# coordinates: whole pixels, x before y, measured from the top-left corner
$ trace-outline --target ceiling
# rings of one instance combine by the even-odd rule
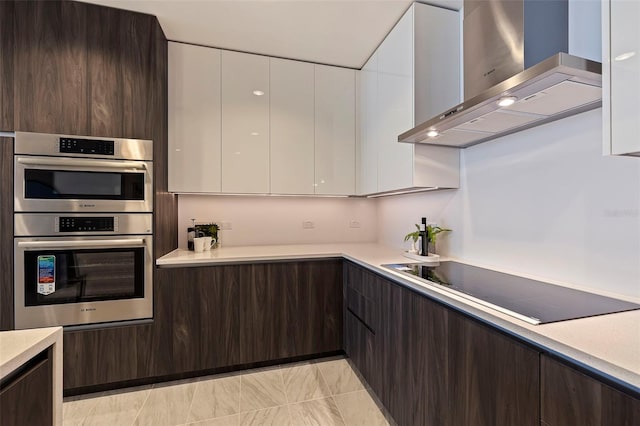
[[[411,4],[411,0],[84,0],[88,2],[151,14],[157,17],[168,39],[214,47],[353,68],[360,68]],[[459,10],[463,0],[436,0],[428,2]]]

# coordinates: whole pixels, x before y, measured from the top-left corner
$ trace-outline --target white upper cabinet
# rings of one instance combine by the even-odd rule
[[[270,179],[271,185],[270,192],[277,194],[314,194],[314,65],[309,63],[274,58],[270,58],[270,108],[271,120]]]
[[[369,59],[359,73],[358,94],[359,130],[357,168],[357,194],[362,195],[374,193],[378,191],[378,142],[380,138],[378,128],[382,124],[377,121],[378,113],[378,84],[377,61],[378,55],[376,51]]]
[[[168,134],[169,138],[168,175],[168,190],[174,192],[219,192],[221,188],[221,102],[220,50],[179,43],[168,42]]]
[[[222,192],[247,194],[256,193],[270,193],[270,179],[269,171],[270,138],[269,107],[270,100],[269,77],[269,57],[229,51],[222,51]]]
[[[315,194],[328,195],[355,195],[355,164],[356,146],[355,142],[356,128],[356,116],[355,71],[350,69],[319,65],[315,65]]]
[[[459,184],[459,153],[456,149],[399,143],[397,139],[399,134],[459,103],[461,99],[460,29],[461,25],[459,12],[419,3],[414,3],[396,25],[360,72],[359,99],[360,111],[359,171],[359,195],[431,188],[457,188]],[[372,164],[375,156],[378,165]]]
[[[414,24],[415,6],[413,6],[405,14],[385,39],[378,49],[378,108],[379,118],[382,122],[378,132],[379,137],[378,164],[378,188],[376,192],[384,192],[413,186],[412,180],[413,170],[413,152],[414,146],[410,144],[400,144],[397,140],[398,135],[414,126]],[[423,79],[429,76],[418,76]]]
[[[608,155],[640,155],[640,78],[640,2],[635,0],[609,0],[603,2],[602,16],[603,20],[603,105],[604,153]]]
[[[356,119],[356,74],[355,70],[237,52],[227,51],[171,42],[169,48],[169,190],[173,192],[206,193],[320,195],[355,195]]]

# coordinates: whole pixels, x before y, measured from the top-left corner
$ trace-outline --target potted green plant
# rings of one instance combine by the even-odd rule
[[[451,232],[451,229],[443,228],[436,225],[429,224],[426,226],[427,238],[429,245],[429,253],[435,253],[435,246],[437,235],[443,232]],[[411,240],[412,242],[412,247],[410,251],[412,253],[417,253],[418,251],[416,244],[420,237],[420,224],[415,224],[417,230],[405,235],[404,240],[405,242]]]

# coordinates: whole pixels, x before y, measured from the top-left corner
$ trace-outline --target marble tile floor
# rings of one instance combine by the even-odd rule
[[[375,426],[390,425],[388,418],[378,406],[346,359],[341,357],[334,357],[311,361],[172,382],[66,398],[63,404],[63,426],[95,425],[122,426],[137,425],[170,426],[184,425],[205,426],[306,426]]]

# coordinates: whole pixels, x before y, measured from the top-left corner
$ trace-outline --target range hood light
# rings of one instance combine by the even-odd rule
[[[623,61],[629,59],[637,54],[636,53],[635,51],[629,51],[631,52],[626,52],[616,56],[614,59],[616,61]]]
[[[507,107],[513,105],[517,99],[517,98],[513,96],[508,96],[510,97],[504,97],[500,98],[497,102],[497,105],[501,107]]]
[[[252,93],[256,96],[262,96],[264,95],[264,91],[258,90],[254,90]]]
[[[426,134],[429,138],[433,138],[438,136],[439,134],[439,132],[435,130],[431,130],[426,133]]]

